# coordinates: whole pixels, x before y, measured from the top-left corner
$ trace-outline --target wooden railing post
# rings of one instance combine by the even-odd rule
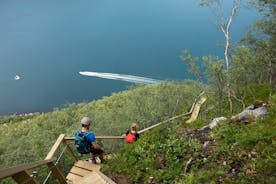
[[[60,170],[55,164],[54,162],[51,162],[47,164],[49,168],[57,179],[59,180],[59,183],[63,184],[67,184],[66,179],[64,175]],[[45,160],[48,159],[52,159],[57,150],[61,143],[65,141],[64,139],[65,135],[66,134],[61,134],[58,138],[57,140],[46,157]]]
[[[60,134],[60,135],[55,143],[46,157],[45,160],[50,159],[52,159],[58,148],[62,141],[64,140],[65,134]]]
[[[66,179],[64,175],[56,165],[52,162],[51,162],[47,164],[49,168],[57,179],[58,179],[60,184],[67,184]]]
[[[66,141],[65,138],[63,142],[64,146],[66,146],[66,148],[69,154],[76,163],[78,160],[77,156],[75,155],[72,149]]]

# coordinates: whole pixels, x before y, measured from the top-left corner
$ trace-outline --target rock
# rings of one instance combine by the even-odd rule
[[[210,141],[205,141],[203,145],[203,148],[206,148],[208,146],[209,142]]]
[[[216,126],[217,126],[217,125],[220,121],[224,121],[228,119],[224,117],[219,117],[217,118],[212,119],[211,123],[199,129],[198,130],[198,131],[207,133],[208,132]]]
[[[265,104],[262,104],[264,105],[260,107],[252,105],[251,105],[246,108],[240,113],[236,115],[231,117],[231,121],[238,122],[236,121],[241,121],[247,123],[251,123],[249,122],[255,121],[255,119],[264,117],[268,112]]]

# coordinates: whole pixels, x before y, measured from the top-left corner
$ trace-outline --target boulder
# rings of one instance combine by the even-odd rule
[[[262,106],[258,107],[260,106],[251,105],[246,108],[240,113],[236,115],[231,117],[231,121],[238,122],[236,121],[241,121],[247,123],[249,123],[256,120],[257,118],[261,118],[267,115],[268,111],[266,105],[267,104],[262,104]]]

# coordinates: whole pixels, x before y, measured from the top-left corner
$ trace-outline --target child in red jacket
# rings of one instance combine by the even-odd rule
[[[138,127],[136,123],[132,123],[132,126],[131,124],[130,131],[129,129],[126,133],[125,140],[127,144],[129,144],[138,140],[139,138],[139,133],[137,131]]]

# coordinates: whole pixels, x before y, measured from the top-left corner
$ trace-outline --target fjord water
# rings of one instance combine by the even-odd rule
[[[68,103],[88,101],[110,95],[115,92],[125,89],[134,83],[117,80],[111,80],[103,78],[79,75],[79,71],[86,71],[121,74],[163,80],[182,80],[190,77],[185,70],[185,65],[179,58],[182,49],[189,49],[192,54],[199,56],[210,54],[222,56],[223,52],[223,35],[214,24],[215,18],[208,8],[199,8],[196,0],[85,0],[81,1],[69,0],[53,0],[43,1],[29,0],[25,1],[17,0],[13,1],[3,0],[0,3],[0,115],[14,113],[45,111],[50,111],[55,107],[61,107]],[[247,28],[257,16],[252,10],[242,8],[234,21],[232,29],[232,41],[237,42],[246,32]],[[17,75],[21,76],[20,81],[13,78]]]

